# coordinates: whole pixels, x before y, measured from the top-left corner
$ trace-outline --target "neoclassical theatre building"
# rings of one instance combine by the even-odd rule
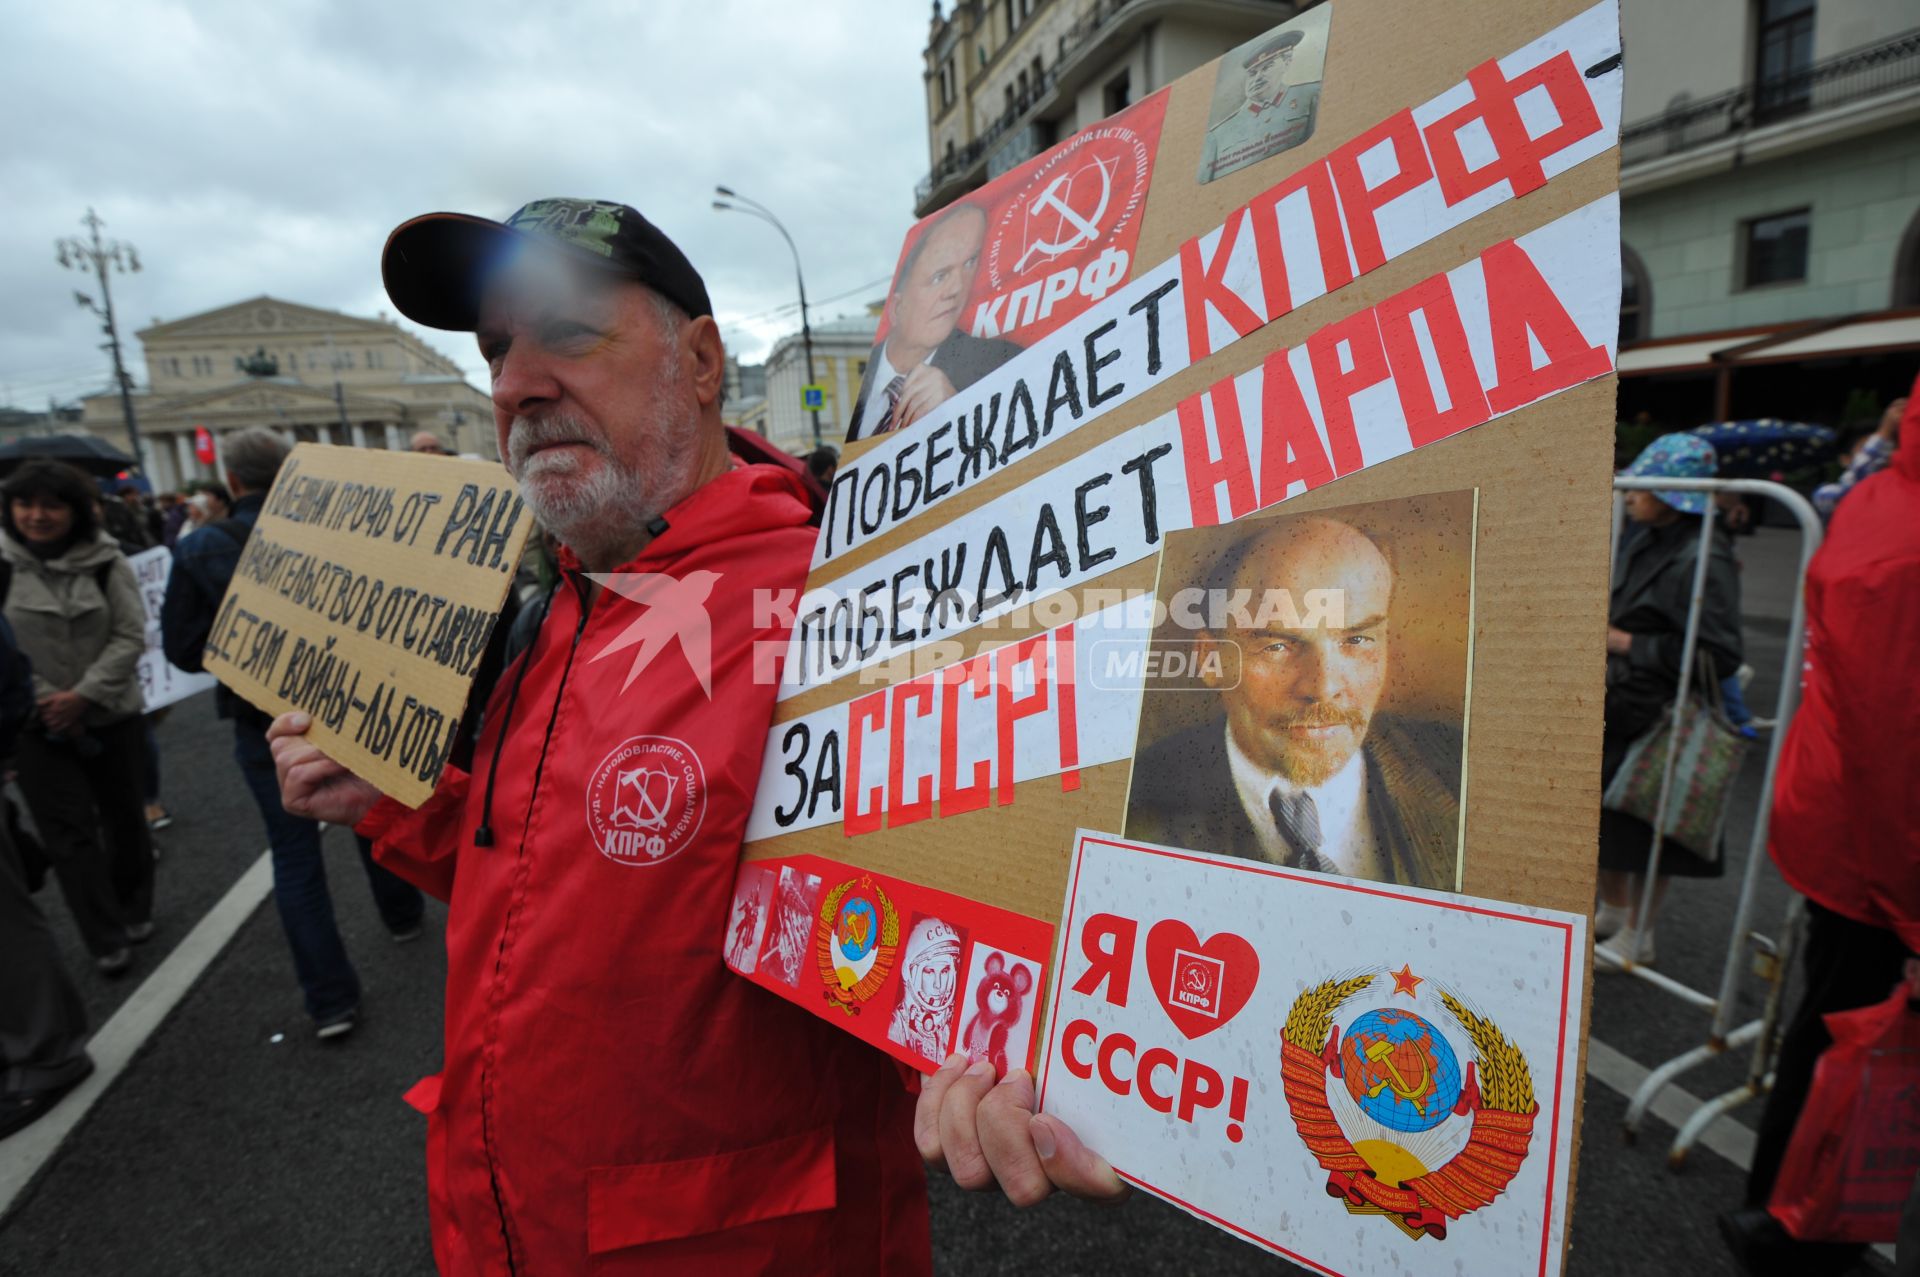
[[[278,430],[291,442],[316,442],[376,449],[404,449],[413,433],[430,429],[454,452],[497,458],[490,400],[467,382],[454,362],[384,316],[368,319],[262,296],[171,321],[157,322],[137,333],[144,351],[149,383],[132,394],[149,477],[158,492],[195,480],[219,477],[218,442],[225,433],[258,425]],[[83,399],[83,428],[125,451],[128,446],[120,396],[111,389]],[[211,466],[197,459],[194,443],[200,425],[212,434],[217,454]]]

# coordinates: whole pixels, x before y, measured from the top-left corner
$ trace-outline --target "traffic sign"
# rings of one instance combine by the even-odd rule
[[[815,411],[823,409],[824,405],[825,386],[818,384],[807,384],[802,386],[802,406],[804,410]]]

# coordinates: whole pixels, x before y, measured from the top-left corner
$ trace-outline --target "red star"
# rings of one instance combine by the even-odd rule
[[[1424,983],[1424,978],[1416,976],[1412,973],[1409,962],[1399,971],[1390,973],[1394,981],[1393,994],[1405,993],[1410,997],[1415,997],[1418,984]]]

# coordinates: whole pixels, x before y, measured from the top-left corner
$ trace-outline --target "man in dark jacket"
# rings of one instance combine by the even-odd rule
[[[986,215],[978,206],[962,204],[939,215],[909,248],[897,273],[889,315],[891,327],[885,340],[873,347],[846,437],[850,441],[905,428],[1019,353],[1022,347],[1005,339],[976,337],[958,329],[972,295],[986,231]]]
[[[308,1012],[321,1038],[336,1038],[351,1031],[359,1014],[361,986],[339,935],[326,878],[319,825],[288,813],[282,806],[266,733],[271,718],[222,686],[216,692],[219,713],[235,722],[235,757],[266,824],[272,854],[275,898]],[[167,658],[180,670],[198,671],[218,607],[242,557],[243,548],[288,450],[282,439],[261,427],[223,438],[228,486],[234,498],[230,517],[180,540],[162,609],[162,638]],[[398,941],[419,936],[425,901],[417,890],[375,864],[363,846],[362,860],[383,922]]]

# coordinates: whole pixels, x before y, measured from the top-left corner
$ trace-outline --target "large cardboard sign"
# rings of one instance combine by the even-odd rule
[[[469,690],[533,523],[510,479],[498,465],[458,459],[302,444],[291,452],[270,492],[218,612],[206,650],[205,669],[248,702],[273,714],[297,709],[313,715],[312,740],[331,757],[398,800],[415,806],[431,794],[457,734]]]
[[[1083,831],[1076,843],[1059,945],[1059,992],[1049,1013],[1041,1103],[1110,1157],[1122,1177],[1314,1271],[1350,1274],[1559,1272],[1567,1222],[1565,1193],[1575,1128],[1586,940],[1585,916],[1290,871],[1242,858],[1199,855]]]
[[[173,552],[169,547],[159,546],[128,556],[128,562],[134,571],[141,595],[145,614],[145,645],[136,672],[142,691],[144,712],[149,713],[216,686],[217,680],[207,673],[189,673],[174,666],[165,658],[161,632],[161,614],[173,561]]]
[[[827,892],[881,883],[902,920],[954,899],[1052,926],[1062,918],[1076,831],[1093,828],[1274,867],[1578,912],[1591,905],[1602,667],[1593,644],[1604,608],[1618,295],[1619,26],[1614,0],[1482,5],[1471,23],[1409,23],[1396,5],[1330,0],[930,216],[908,239],[874,369],[831,492],[806,589],[782,600],[794,627],[748,835],[741,889],[798,865]],[[1021,244],[1071,242],[1074,258],[1009,288],[981,266],[1007,209],[1030,219]],[[1131,169],[1093,144],[1120,126],[1147,149],[1145,199],[1123,224],[1101,200]],[[828,979],[803,975],[786,996],[844,1021]],[[1505,1024],[1512,981],[1461,992]],[[925,1067],[936,1055],[872,1035],[899,1058]],[[893,1006],[898,985],[879,981],[867,1002]],[[838,921],[815,908],[815,941]]]

